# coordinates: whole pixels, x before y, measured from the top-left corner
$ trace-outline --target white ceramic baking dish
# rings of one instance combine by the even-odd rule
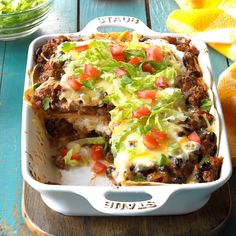
[[[196,210],[202,207],[208,200],[213,192],[223,185],[230,177],[232,170],[231,163],[222,111],[215,84],[212,75],[208,52],[207,48],[204,42],[196,38],[191,38],[192,42],[200,51],[199,62],[202,69],[204,79],[213,92],[216,107],[219,114],[220,130],[220,137],[219,155],[224,157],[220,178],[214,182],[194,184],[169,184],[154,186],[143,186],[115,187],[110,185],[103,181],[97,181],[95,186],[85,184],[89,177],[87,172],[79,176],[74,175],[73,170],[69,171],[66,176],[51,163],[51,150],[46,136],[37,117],[25,101],[23,102],[22,123],[22,171],[25,181],[41,194],[42,200],[52,209],[66,215],[159,215],[182,214],[188,213]],[[94,19],[81,31],[72,35],[75,37],[87,36],[97,32],[100,27],[109,26],[117,26],[131,29],[142,35],[157,38],[161,38],[165,36],[181,36],[176,34],[154,32],[138,19],[133,17],[119,16],[108,16]],[[30,85],[30,80],[27,72],[34,66],[33,57],[35,50],[47,40],[59,36],[54,34],[42,36],[34,40],[29,47],[25,83],[25,91]],[[185,35],[186,39],[190,37]],[[59,185],[52,183],[61,183]]]

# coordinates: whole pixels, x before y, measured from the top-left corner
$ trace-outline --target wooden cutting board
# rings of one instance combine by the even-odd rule
[[[223,228],[231,212],[231,201],[228,183],[226,184],[213,194],[208,202],[204,207],[197,211],[186,215],[170,216],[120,217],[83,217],[79,216],[75,217],[63,215],[55,212],[46,206],[41,199],[40,194],[32,188],[27,183],[23,183],[22,212],[24,218],[27,225],[34,235],[76,236],[116,236],[120,235],[124,236],[155,235],[162,236],[178,235],[183,236],[218,235]]]

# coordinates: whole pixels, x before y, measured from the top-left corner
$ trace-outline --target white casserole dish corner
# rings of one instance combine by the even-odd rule
[[[39,121],[37,117],[25,101],[23,102],[22,123],[22,173],[25,181],[41,194],[43,201],[52,209],[66,215],[122,215],[126,216],[139,215],[165,215],[184,214],[195,211],[203,206],[209,199],[212,193],[226,183],[231,175],[232,169],[227,139],[222,111],[215,84],[213,78],[207,48],[204,42],[196,38],[191,38],[192,42],[200,51],[199,62],[202,69],[204,79],[213,92],[221,129],[220,136],[219,156],[223,156],[224,158],[220,176],[218,180],[209,183],[189,184],[168,184],[156,186],[140,186],[116,187],[103,184],[100,186],[80,186],[72,184],[61,185],[53,184],[58,182],[60,178],[60,172],[51,162],[51,154],[48,141]],[[142,22],[137,18],[125,16],[107,16],[94,19],[89,22],[85,28],[78,33],[72,34],[75,37],[87,36],[97,32],[100,27],[109,26],[117,26],[131,29],[142,35],[152,37],[181,36],[177,34],[155,32],[151,30]],[[28,57],[25,82],[25,91],[30,85],[30,81],[28,71],[34,66],[33,57],[35,50],[47,40],[60,35],[46,35],[37,38],[30,44],[28,52]],[[189,36],[181,35],[189,38]]]

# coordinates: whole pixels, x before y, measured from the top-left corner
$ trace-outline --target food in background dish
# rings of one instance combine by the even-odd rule
[[[46,1],[47,0],[3,0],[5,1],[1,1],[0,6],[0,14],[7,14],[19,12],[25,11],[33,8],[37,6]]]
[[[217,157],[217,143],[219,133],[218,118],[213,102],[212,93],[205,82],[198,61],[199,52],[189,39],[169,37],[161,39],[143,37],[134,33],[122,32],[124,33],[95,34],[87,38],[79,39],[62,36],[48,41],[35,52],[35,66],[30,74],[34,84],[25,93],[25,98],[42,120],[52,145],[57,147],[58,152],[54,159],[57,167],[65,169],[88,165],[95,174],[105,174],[109,177],[118,185],[125,185],[167,183],[186,183],[209,182],[216,180],[219,176],[223,157]]]

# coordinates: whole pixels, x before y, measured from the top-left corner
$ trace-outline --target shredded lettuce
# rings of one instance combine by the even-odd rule
[[[141,59],[145,59],[145,52],[144,50],[136,49],[127,49],[129,50],[125,50],[125,57],[128,62],[132,57],[139,57]]]
[[[164,155],[163,153],[157,157],[157,161],[156,162],[158,166],[163,166],[167,164],[168,160],[169,159],[165,156],[167,155]]]
[[[61,51],[65,53],[66,53],[72,50],[76,47],[76,43],[72,42],[64,42],[61,47]]]
[[[173,66],[169,66],[167,67],[161,71],[156,74],[156,77],[163,77],[167,79],[169,84],[169,85],[173,85],[174,83],[174,79],[176,78],[177,74],[177,73],[174,67]]]
[[[167,68],[168,67],[168,63],[164,60],[160,62],[152,61],[148,61],[148,63],[152,65],[152,67],[156,70],[154,71],[159,72]]]
[[[71,142],[72,146],[73,144],[77,144],[81,146],[85,145],[98,144],[105,144],[106,142],[105,138],[103,137],[88,137],[90,138],[85,138],[76,140]]]
[[[70,149],[64,157],[65,164],[71,167],[79,166],[83,163],[76,161],[78,160],[71,160],[71,159],[73,155],[74,154],[79,152],[80,150],[80,145],[78,144],[74,144],[72,148],[70,148]],[[70,146],[72,146],[71,144]]]
[[[43,109],[46,111],[47,110],[51,107],[50,106],[51,101],[49,97],[45,97],[42,102]]]
[[[212,101],[208,98],[206,99],[201,100],[200,105],[201,109],[206,112],[209,112],[212,106]]]
[[[7,14],[11,13],[20,12],[31,9],[41,4],[47,0],[21,0],[17,1],[7,0],[2,0],[0,3],[0,14]]]
[[[148,133],[153,127],[153,125],[149,124],[145,125],[139,125],[137,129],[138,134],[140,134],[140,135]]]
[[[111,150],[114,156],[116,156],[118,152],[122,147],[122,141],[126,138],[128,134],[135,130],[135,129],[137,125],[135,122],[131,122],[133,123],[129,123],[129,125],[124,129],[120,132],[119,133],[119,134],[112,137],[112,143]]]
[[[90,89],[93,90],[94,89],[95,81],[93,80],[83,80],[82,83],[85,87]]]
[[[129,77],[130,76],[124,75],[121,80],[121,85],[124,89],[126,86],[126,85],[130,84],[134,81]]]
[[[156,78],[156,76],[154,75],[146,75],[148,76],[140,77],[135,77],[131,83],[127,84],[126,88],[130,93],[134,93],[140,90],[143,90],[154,89],[154,82]]]

